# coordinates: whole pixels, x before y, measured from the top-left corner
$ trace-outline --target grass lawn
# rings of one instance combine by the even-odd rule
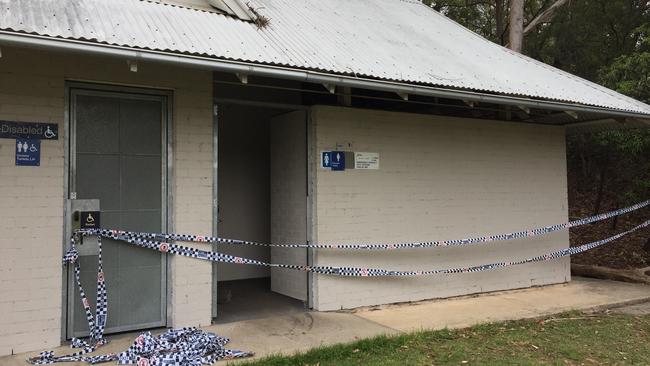
[[[290,357],[274,356],[254,362],[239,364],[252,366],[273,365],[319,366],[332,365],[460,365],[468,364],[501,365],[612,365],[621,364],[650,365],[650,315],[636,316],[602,313],[590,314],[573,312],[547,318],[543,320],[527,320],[488,324],[457,330],[430,331],[390,337],[379,337],[348,344],[316,349]]]

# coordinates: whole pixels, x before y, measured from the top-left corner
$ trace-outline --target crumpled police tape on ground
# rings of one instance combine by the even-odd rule
[[[637,204],[624,208],[585,218],[564,223],[510,233],[462,239],[411,243],[363,244],[268,244],[242,240],[203,236],[171,233],[167,234],[119,231],[121,236],[136,239],[147,239],[159,241],[178,241],[238,245],[268,246],[273,247],[327,249],[362,250],[384,250],[405,249],[468,245],[533,237],[547,234],[600,221],[631,212],[650,205],[650,199]],[[116,235],[114,230],[91,229],[84,231],[84,235],[95,235],[108,237]]]
[[[228,338],[218,336],[213,333],[203,331],[196,328],[182,328],[178,329],[171,329],[155,337],[151,332],[141,333],[127,351],[117,354],[109,354],[94,356],[84,356],[79,353],[73,355],[57,357],[50,351],[42,352],[40,356],[29,360],[30,363],[40,365],[58,362],[71,362],[76,361],[94,364],[116,361],[118,365],[161,366],[196,366],[209,365],[219,360],[239,358],[252,356],[252,353],[225,349],[225,345],[229,342]],[[79,346],[84,348],[85,353],[93,352],[96,347],[92,347],[85,343],[81,344],[74,344],[80,340],[73,340],[73,347]]]

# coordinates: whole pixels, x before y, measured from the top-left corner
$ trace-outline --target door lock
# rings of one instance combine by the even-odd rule
[[[70,235],[77,230],[84,229],[99,229],[101,224],[100,219],[100,199],[72,199],[68,201],[68,209],[71,214],[69,219]],[[98,255],[98,247],[96,238],[86,237],[85,240],[81,240],[79,244],[83,244],[78,247],[79,253],[81,256],[88,255]]]

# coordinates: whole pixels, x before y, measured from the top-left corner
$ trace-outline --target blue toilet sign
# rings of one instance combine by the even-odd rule
[[[40,153],[41,145],[40,140],[36,139],[16,139],[16,143],[15,166],[40,166]]]
[[[324,168],[331,168],[331,164],[330,166],[331,160],[331,152],[329,151],[322,151],[321,154],[321,167]]]
[[[325,169],[329,169],[335,171],[342,171],[346,169],[345,156],[345,151],[321,151],[321,168]]]
[[[334,151],[330,152],[331,158],[330,164],[331,170],[336,171],[341,171],[345,170],[345,152],[341,151]]]

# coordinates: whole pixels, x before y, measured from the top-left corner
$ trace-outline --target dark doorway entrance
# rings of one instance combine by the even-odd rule
[[[266,106],[262,107],[230,103],[218,105],[218,200],[219,204],[217,230],[220,237],[242,239],[261,243],[298,242],[305,243],[307,239],[307,209],[306,112]],[[227,263],[217,263],[214,270],[217,283],[217,301],[216,322],[220,323],[304,311],[306,306],[308,284],[306,273]],[[303,249],[287,250],[265,246],[237,246],[221,245],[218,250],[225,253],[268,262],[307,264],[307,252]]]

